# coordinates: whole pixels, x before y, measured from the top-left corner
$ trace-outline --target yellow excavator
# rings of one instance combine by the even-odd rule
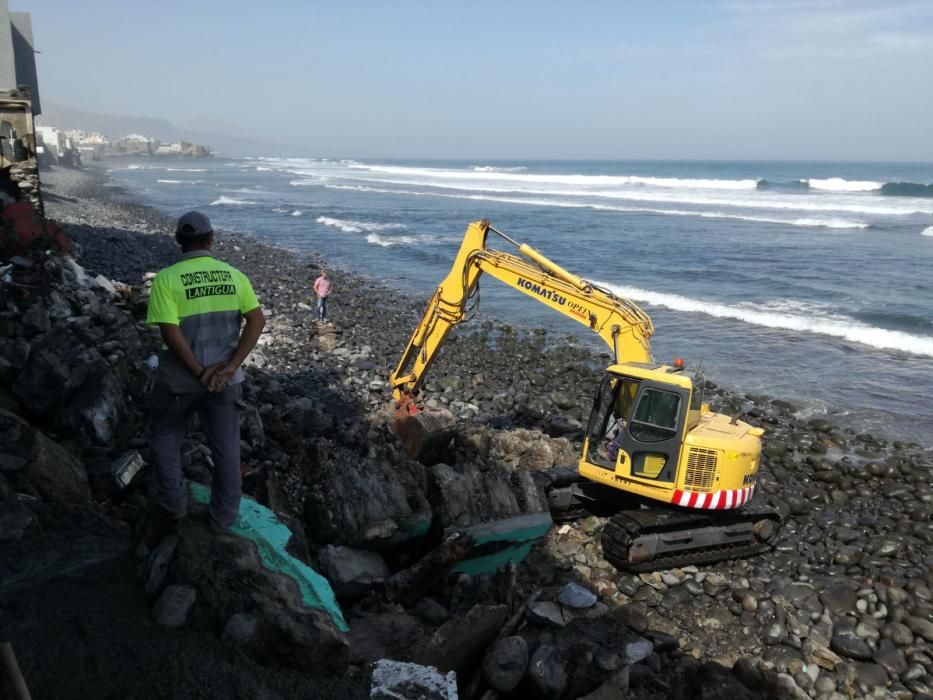
[[[430,426],[429,413],[418,409],[419,387],[449,332],[465,320],[484,273],[590,328],[608,344],[614,356],[597,389],[576,470],[564,470],[545,482],[553,514],[576,512],[581,508],[611,514],[602,534],[604,557],[618,569],[639,572],[748,556],[766,550],[781,521],[775,509],[750,503],[756,484],[763,430],[728,416],[711,412],[704,400],[705,379],[699,370],[689,374],[680,359],[669,365],[653,361],[649,341],[654,329],[650,318],[639,306],[571,273],[527,245],[516,242],[484,220],[469,225],[449,275],[440,283],[390,379],[400,434],[412,420]],[[517,247],[518,254],[487,248],[490,233]]]

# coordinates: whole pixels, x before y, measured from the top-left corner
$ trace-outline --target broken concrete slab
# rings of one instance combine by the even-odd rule
[[[458,700],[456,673],[450,672],[443,674],[435,668],[416,664],[383,659],[376,662],[373,669],[370,700]]]

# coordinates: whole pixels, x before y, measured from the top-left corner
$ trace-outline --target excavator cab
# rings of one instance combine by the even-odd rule
[[[666,382],[666,367],[661,365],[643,365],[625,373],[607,372],[598,390],[587,432],[587,460],[598,468],[656,484],[672,486],[676,479],[678,461],[695,392],[689,379],[680,375],[677,383]]]

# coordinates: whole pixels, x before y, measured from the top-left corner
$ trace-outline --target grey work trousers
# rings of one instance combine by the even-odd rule
[[[181,468],[181,450],[189,419],[193,413],[197,413],[208,442],[214,464],[210,510],[211,519],[223,528],[229,528],[238,517],[241,494],[239,402],[242,387],[238,384],[226,387],[221,393],[175,393],[162,386],[155,387],[150,398],[150,409],[147,436],[152,455],[157,503],[168,512],[180,517],[186,514],[187,496]]]

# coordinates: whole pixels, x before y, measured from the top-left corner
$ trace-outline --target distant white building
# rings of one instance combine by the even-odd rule
[[[39,144],[43,149],[43,153],[54,163],[73,162],[77,148],[77,144],[70,132],[65,132],[53,126],[36,126],[36,132]]]

